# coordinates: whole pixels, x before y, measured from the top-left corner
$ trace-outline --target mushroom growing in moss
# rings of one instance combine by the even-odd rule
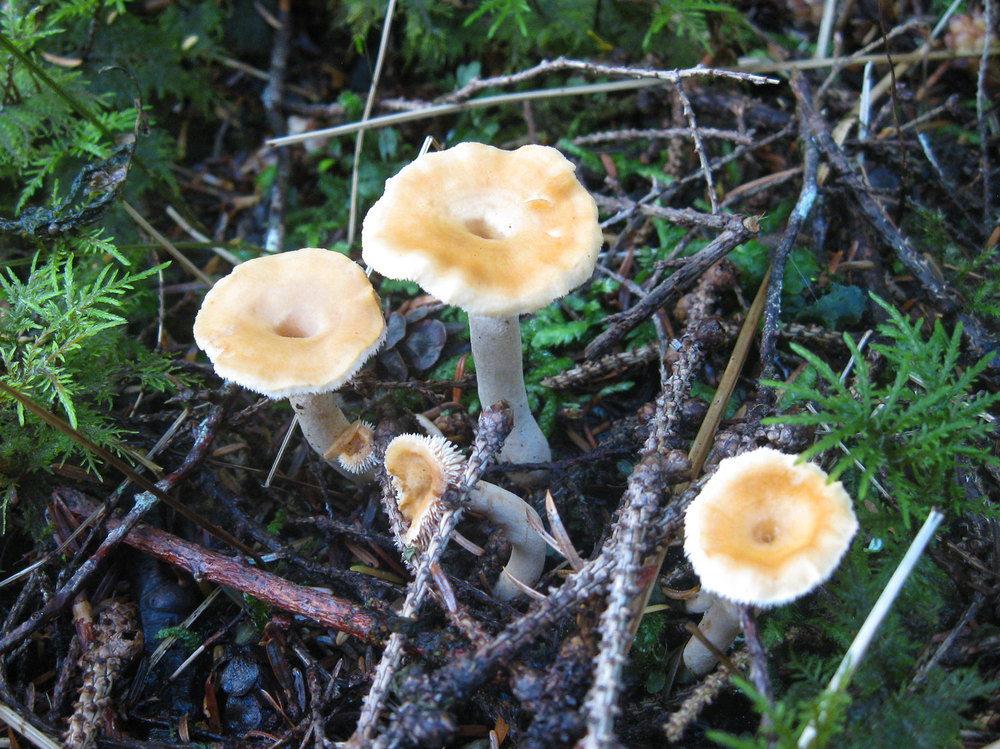
[[[405,434],[392,439],[385,452],[385,466],[397,496],[397,507],[410,524],[404,540],[421,548],[426,546],[443,512],[441,498],[448,486],[458,480],[463,459],[456,448],[443,437]],[[492,592],[500,600],[509,600],[522,592],[511,577],[530,587],[539,579],[544,566],[546,544],[532,526],[532,518],[541,528],[541,521],[535,510],[516,495],[498,486],[480,481],[469,493],[469,509],[482,515],[501,528],[511,546],[511,555]]]
[[[351,378],[380,346],[386,330],[379,299],[362,268],[344,255],[323,249],[309,248],[249,260],[218,281],[206,295],[194,324],[194,341],[206,352],[216,371],[223,378],[271,398],[289,398],[306,439],[316,452],[324,456],[349,425],[333,392]]]
[[[576,178],[574,166],[554,148],[529,144],[511,152],[477,143],[462,143],[442,152],[427,152],[386,182],[385,192],[365,217],[362,233],[363,260],[385,277],[415,281],[440,300],[467,310],[480,400],[484,405],[506,400],[513,409],[514,426],[500,454],[505,461],[523,463],[550,461],[550,446],[530,411],[522,372],[522,351],[518,315],[533,312],[564,295],[591,276],[603,240],[595,201]]]
[[[828,483],[827,474],[814,464],[797,462],[797,458],[765,447],[724,460],[685,512],[685,551],[701,581],[702,589],[718,597],[708,607],[705,616],[714,646],[723,651],[738,632],[736,603],[766,607],[786,603],[807,593],[829,578],[849,546],[858,526],[851,499],[839,482]],[[701,642],[693,638],[684,650],[685,664],[696,673],[707,673],[716,659]]]

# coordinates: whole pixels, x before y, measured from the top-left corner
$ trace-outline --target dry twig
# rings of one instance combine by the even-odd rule
[[[760,229],[758,221],[753,217],[725,216],[728,226],[700,251],[691,257],[669,277],[652,290],[629,310],[607,318],[610,326],[585,348],[585,357],[592,358],[605,351],[656,311],[660,307],[676,298],[708,269],[740,244],[754,236]]]
[[[276,137],[285,134],[286,128],[282,113],[286,72],[292,21],[290,11],[290,0],[282,0],[279,4],[279,17],[272,47],[268,83],[262,94],[262,98],[269,127]],[[270,189],[267,233],[264,247],[271,253],[284,250],[285,238],[285,209],[291,159],[290,154],[284,152],[277,154],[277,171]]]
[[[802,225],[809,214],[818,195],[817,175],[818,171],[818,150],[812,138],[802,137],[804,155],[803,182],[797,202],[789,217],[788,222],[779,244],[772,254],[771,270],[764,316],[764,326],[761,339],[762,378],[774,377],[774,352],[780,321],[783,278],[787,259]]]
[[[359,606],[348,600],[331,595],[317,588],[302,586],[233,558],[211,551],[173,535],[143,524],[137,524],[129,527],[122,539],[124,543],[186,571],[195,578],[227,586],[252,596],[279,609],[297,614],[339,631],[343,631],[370,642],[380,642],[389,636],[389,621],[368,608]],[[59,495],[74,514],[84,516],[94,510],[93,505],[77,492],[62,490]],[[126,522],[112,518],[107,521],[109,535],[121,535]]]
[[[995,197],[992,192],[991,162],[989,156],[989,146],[990,142],[986,122],[987,101],[986,80],[990,61],[992,34],[995,22],[995,0],[984,0],[984,23],[986,32],[983,36],[983,48],[979,63],[976,98],[977,126],[980,143],[980,174],[982,179],[983,203],[982,222],[988,226],[995,218],[992,213],[992,204]]]
[[[510,408],[505,402],[485,408],[481,414],[476,441],[462,476],[462,484],[457,487],[450,487],[442,500],[446,507],[426,549],[419,558],[400,613],[403,618],[412,618],[417,614],[428,592],[435,568],[439,568],[439,559],[462,515],[469,491],[473,488],[487,465],[494,459],[511,427],[512,421]],[[365,698],[355,732],[347,746],[361,748],[369,746],[374,737],[391,680],[395,674],[405,641],[404,633],[395,632],[390,637],[372,679],[372,685]]]
[[[269,140],[267,145],[279,147],[315,138],[328,138],[361,130],[400,124],[404,122],[453,113],[479,107],[503,105],[541,98],[547,99],[561,95],[574,95],[626,89],[659,83],[676,83],[685,79],[699,77],[728,79],[759,85],[778,83],[775,79],[738,71],[700,67],[668,71],[628,66],[605,65],[560,57],[517,73],[488,79],[475,79],[461,89],[439,100],[440,104],[426,105],[419,109],[360,121],[355,123]],[[545,74],[565,70],[582,71],[592,75],[622,77],[632,80],[581,86],[562,87],[468,100],[469,96],[483,88],[513,85]]]
[[[586,698],[587,735],[582,744],[588,749],[611,749],[616,743],[613,729],[614,717],[619,713],[618,696],[622,684],[621,673],[632,638],[629,627],[632,618],[631,603],[640,592],[639,573],[662,497],[669,483],[665,440],[677,428],[681,401],[688,396],[692,377],[703,356],[702,346],[695,333],[687,333],[682,340],[682,353],[657,401],[653,427],[645,444],[638,464],[630,476],[621,517],[614,531],[617,542],[614,558],[614,572],[600,624],[602,642],[594,672],[594,682]],[[688,467],[686,458],[682,454],[669,457],[684,470],[674,470],[674,484],[679,474],[686,475]],[[701,324],[702,316],[692,317],[693,328]]]

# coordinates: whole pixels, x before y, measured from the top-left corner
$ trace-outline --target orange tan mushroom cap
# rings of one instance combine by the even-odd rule
[[[214,363],[215,371],[223,378],[275,399],[334,390],[351,378],[383,342],[385,325],[378,297],[361,267],[344,255],[324,249],[309,248],[248,260],[217,282],[207,294],[194,323],[194,339]]]
[[[377,456],[375,448],[375,435],[373,425],[359,419],[350,424],[347,429],[336,438],[324,454],[324,458],[329,461],[337,460],[344,469],[353,474],[362,474],[374,467],[377,461]]]
[[[685,551],[705,589],[736,602],[764,606],[778,605],[803,595],[830,577],[858,528],[850,497],[839,482],[828,483],[826,473],[811,463],[795,464],[798,457],[763,448],[724,460],[686,512]]]
[[[396,437],[386,448],[384,459],[385,467],[397,496],[397,507],[410,524],[403,540],[422,549],[427,547],[444,513],[442,498],[449,484],[459,482],[463,460],[456,448],[443,437],[404,434]],[[541,520],[536,512],[518,496],[498,486],[480,481],[468,492],[468,508],[483,515],[501,528],[511,546],[511,554],[499,579],[493,589],[493,595],[502,600],[508,600],[520,594],[520,588],[511,578],[528,587],[536,583],[544,569],[546,544],[533,526],[541,527]]]
[[[387,446],[384,457],[385,467],[397,496],[397,507],[410,524],[405,537],[405,542],[425,548],[443,512],[440,500],[449,485],[457,481],[463,460],[457,449],[443,438],[409,434],[396,436]]]
[[[510,316],[534,311],[563,296],[590,277],[603,240],[595,201],[576,178],[574,166],[555,148],[528,144],[512,152],[477,143],[461,143],[445,151],[425,153],[386,182],[385,192],[368,213],[362,228],[363,261],[387,277],[415,281],[435,297],[477,315]]]

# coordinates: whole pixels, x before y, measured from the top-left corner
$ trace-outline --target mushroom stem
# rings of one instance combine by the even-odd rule
[[[350,423],[343,413],[334,392],[329,392],[297,395],[290,396],[289,401],[298,417],[299,425],[309,445],[320,455],[324,457],[335,440],[349,427]]]
[[[517,316],[495,317],[469,314],[471,344],[476,370],[479,400],[484,407],[505,400],[512,407],[513,427],[501,451],[502,460],[514,463],[548,462],[551,458],[551,452],[547,441],[529,408],[523,374],[521,335]]]
[[[534,529],[530,519],[534,518],[540,527],[542,522],[536,511],[515,494],[495,485],[479,481],[469,494],[469,509],[483,515],[500,527],[511,546],[511,555],[493,589],[493,594],[498,600],[507,601],[522,593],[521,589],[511,581],[510,576],[530,587],[534,585],[541,575],[544,565],[546,549],[545,541]]]
[[[736,638],[740,631],[739,612],[737,605],[729,600],[703,591],[697,598],[699,603],[704,603],[707,596],[714,597],[697,628],[718,651],[725,652]],[[684,648],[683,659],[685,666],[697,676],[703,676],[711,671],[718,660],[715,654],[696,637],[692,637]]]

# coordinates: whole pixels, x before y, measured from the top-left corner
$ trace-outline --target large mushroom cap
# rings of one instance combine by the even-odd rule
[[[234,268],[228,276],[219,280],[207,294],[193,326],[196,344],[206,352],[220,376],[274,399],[333,390],[351,378],[380,345],[386,330],[379,299],[361,267],[344,255],[323,249],[308,248],[250,260]]]
[[[796,464],[796,456],[763,448],[721,461],[719,467],[686,512],[685,550],[704,588],[733,601],[764,606],[775,605],[799,597],[829,578],[858,528],[850,497],[839,482],[827,483],[827,474],[811,463]]]
[[[603,240],[595,201],[576,178],[574,166],[555,148],[530,144],[511,152],[476,143],[461,143],[445,151],[425,153],[387,181],[384,194],[368,213],[362,227],[363,260],[388,278],[413,280],[439,299],[478,315],[509,316],[538,310],[590,278]]]

